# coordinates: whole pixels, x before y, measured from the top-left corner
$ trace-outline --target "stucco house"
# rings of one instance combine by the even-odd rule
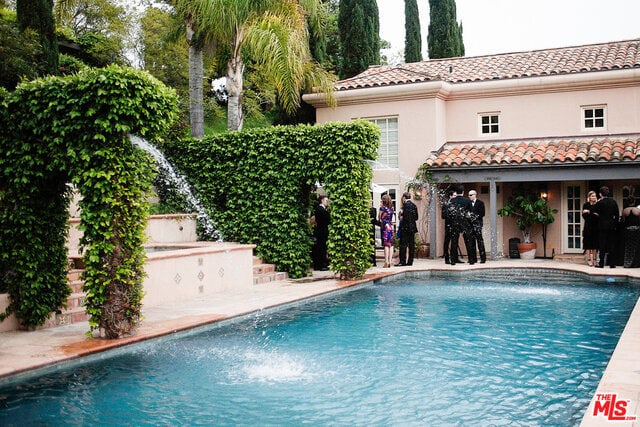
[[[487,207],[484,230],[487,249],[493,259],[508,254],[508,239],[521,236],[512,219],[498,216],[497,211],[519,183],[535,184],[558,212],[555,222],[549,225],[546,254],[582,254],[580,210],[588,192],[607,184],[621,208],[631,197],[640,205],[640,39],[598,44],[484,56],[441,59],[407,64],[371,67],[355,77],[337,82],[335,95],[339,105],[330,108],[321,94],[306,94],[303,99],[315,107],[317,123],[364,118],[377,123],[382,131],[378,160],[373,164],[375,184],[390,189],[392,196],[401,194],[421,166],[426,164],[435,181],[463,183],[466,190],[474,188]],[[428,237],[432,257],[441,256],[443,231],[437,203],[429,203]],[[538,244],[537,255],[541,256],[544,250],[539,229],[531,238]]]

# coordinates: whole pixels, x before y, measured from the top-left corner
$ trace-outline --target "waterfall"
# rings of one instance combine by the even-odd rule
[[[130,139],[133,145],[145,151],[151,155],[157,164],[159,172],[159,176],[164,178],[170,186],[174,187],[179,193],[185,197],[190,206],[197,213],[197,221],[201,226],[203,238],[207,240],[223,241],[222,234],[216,228],[213,222],[206,212],[200,201],[194,196],[189,185],[184,176],[178,173],[161,151],[144,139],[134,135],[130,135]]]

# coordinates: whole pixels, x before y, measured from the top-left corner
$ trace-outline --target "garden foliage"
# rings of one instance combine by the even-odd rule
[[[50,77],[20,84],[14,92],[3,94],[0,102],[0,279],[10,295],[10,307],[1,317],[14,313],[24,327],[32,328],[43,323],[52,312],[64,307],[68,293],[66,239],[70,185],[75,185],[81,194],[81,225],[85,235],[80,243],[84,246],[86,310],[90,317],[91,332],[99,327],[109,339],[130,333],[140,319],[144,265],[143,239],[148,209],[146,200],[153,176],[151,159],[142,151],[132,146],[128,134],[135,134],[148,138],[161,134],[175,117],[176,94],[143,71],[111,66],[106,68],[86,70],[69,77]]]
[[[349,123],[332,123],[316,126],[276,127],[224,133],[186,142],[167,143],[163,148],[171,160],[188,178],[198,196],[208,209],[226,241],[256,244],[256,254],[268,262],[275,263],[278,270],[288,272],[291,277],[304,277],[309,271],[311,247],[309,218],[311,209],[310,192],[318,181],[322,183],[331,200],[331,222],[329,232],[328,250],[332,270],[338,272],[343,279],[359,278],[370,265],[371,246],[368,210],[370,197],[368,187],[372,177],[371,166],[365,161],[375,159],[379,141],[379,129],[368,121],[357,121]]]

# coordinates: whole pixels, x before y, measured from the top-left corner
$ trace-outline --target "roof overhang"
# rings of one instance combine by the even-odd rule
[[[640,179],[640,162],[621,162],[602,165],[584,164],[580,165],[574,164],[535,166],[494,167],[466,166],[451,168],[429,168],[433,180],[440,183],[451,182],[487,182],[491,181],[500,182],[529,182],[533,181],[546,182],[552,181],[597,180]]]
[[[540,93],[631,87],[640,84],[640,68],[635,68],[622,69],[516,78],[456,83],[451,83],[443,81],[434,81],[366,87],[333,92],[338,106],[420,99],[438,98],[445,100],[456,100],[503,96],[516,96]],[[323,108],[328,107],[326,95],[321,93],[311,93],[303,95],[303,100],[317,108]]]

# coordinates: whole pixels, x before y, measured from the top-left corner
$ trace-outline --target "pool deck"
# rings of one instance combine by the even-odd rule
[[[506,259],[471,265],[467,264],[447,265],[441,260],[416,259],[412,267],[370,268],[363,279],[358,281],[338,281],[332,272],[314,272],[313,277],[256,285],[222,293],[184,303],[177,303],[143,308],[144,317],[135,336],[115,340],[91,339],[84,335],[90,329],[87,322],[31,331],[0,332],[0,385],[32,375],[35,371],[47,369],[70,362],[75,359],[149,339],[200,326],[338,290],[387,276],[410,271],[477,271],[480,276],[483,269],[498,269],[520,268],[551,269],[587,273],[595,276],[614,277],[627,277],[640,280],[640,269],[608,268],[600,269],[572,263],[538,259],[529,261]],[[640,427],[640,303],[636,305],[582,422],[582,427],[617,425]],[[594,416],[594,404],[600,394],[610,396],[615,394],[618,402],[627,401],[626,416],[636,417],[636,421],[607,419],[602,409]],[[602,407],[605,397],[600,397]]]

